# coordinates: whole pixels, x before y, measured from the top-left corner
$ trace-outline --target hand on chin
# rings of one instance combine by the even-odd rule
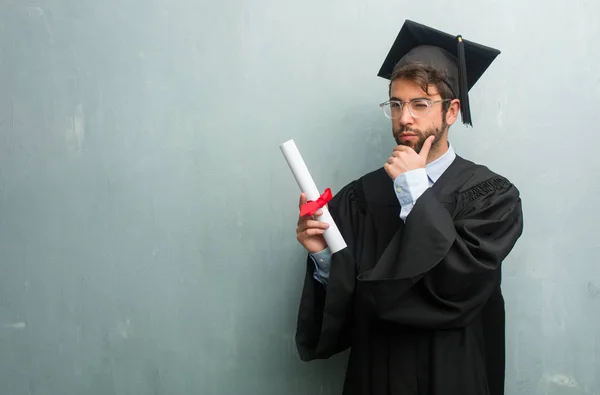
[[[384,165],[384,169],[393,181],[400,175],[406,172],[420,168],[425,168],[430,150],[435,137],[436,136],[430,136],[425,140],[419,153],[418,153],[404,141],[395,148],[392,154]]]

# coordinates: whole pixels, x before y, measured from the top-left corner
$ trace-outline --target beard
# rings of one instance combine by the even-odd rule
[[[431,136],[435,136],[434,140],[432,143],[432,147],[436,147],[435,146],[443,134],[447,127],[445,119],[442,120],[442,125],[438,127],[433,127],[423,130],[406,126],[395,129],[393,129],[393,133],[395,140],[398,145],[402,145],[410,147],[417,153],[420,153],[425,140]],[[403,133],[411,133],[416,135],[416,140],[412,141],[411,140],[405,141],[401,140],[400,135]]]

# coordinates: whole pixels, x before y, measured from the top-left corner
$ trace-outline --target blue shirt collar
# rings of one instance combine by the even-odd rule
[[[441,176],[444,172],[452,163],[456,157],[456,154],[451,144],[449,142],[449,147],[446,153],[439,158],[432,162],[426,165],[426,171],[431,181],[435,183]]]

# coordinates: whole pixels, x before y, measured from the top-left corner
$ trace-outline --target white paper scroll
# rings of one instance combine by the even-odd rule
[[[300,154],[293,139],[280,145],[280,148],[296,180],[301,191],[304,192],[308,201],[315,201],[321,196],[307,167]],[[322,207],[323,215],[315,218],[319,221],[329,223],[329,228],[325,230],[324,237],[331,252],[334,253],[341,250],[347,246],[327,208],[328,207]]]

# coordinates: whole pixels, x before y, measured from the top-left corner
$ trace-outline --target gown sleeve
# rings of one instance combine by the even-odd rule
[[[295,338],[298,352],[301,360],[306,361],[317,359],[326,359],[349,348],[353,330],[352,325],[353,319],[353,304],[357,272],[355,260],[352,253],[354,244],[356,226],[360,223],[363,210],[356,192],[357,183],[353,182],[336,194],[328,206],[330,212],[348,247],[332,254],[329,278],[326,286],[314,279],[314,265],[309,255],[306,262],[306,271],[298,313],[296,333]]]
[[[499,285],[501,263],[512,249],[522,232],[523,225],[521,201],[517,188],[505,179],[499,176],[487,180],[457,195],[453,216],[444,205],[437,200],[430,188],[419,199],[407,219],[405,227],[396,233],[373,269],[360,274],[358,278],[361,296],[378,318],[409,326],[441,329],[465,326],[479,313],[492,293]]]

